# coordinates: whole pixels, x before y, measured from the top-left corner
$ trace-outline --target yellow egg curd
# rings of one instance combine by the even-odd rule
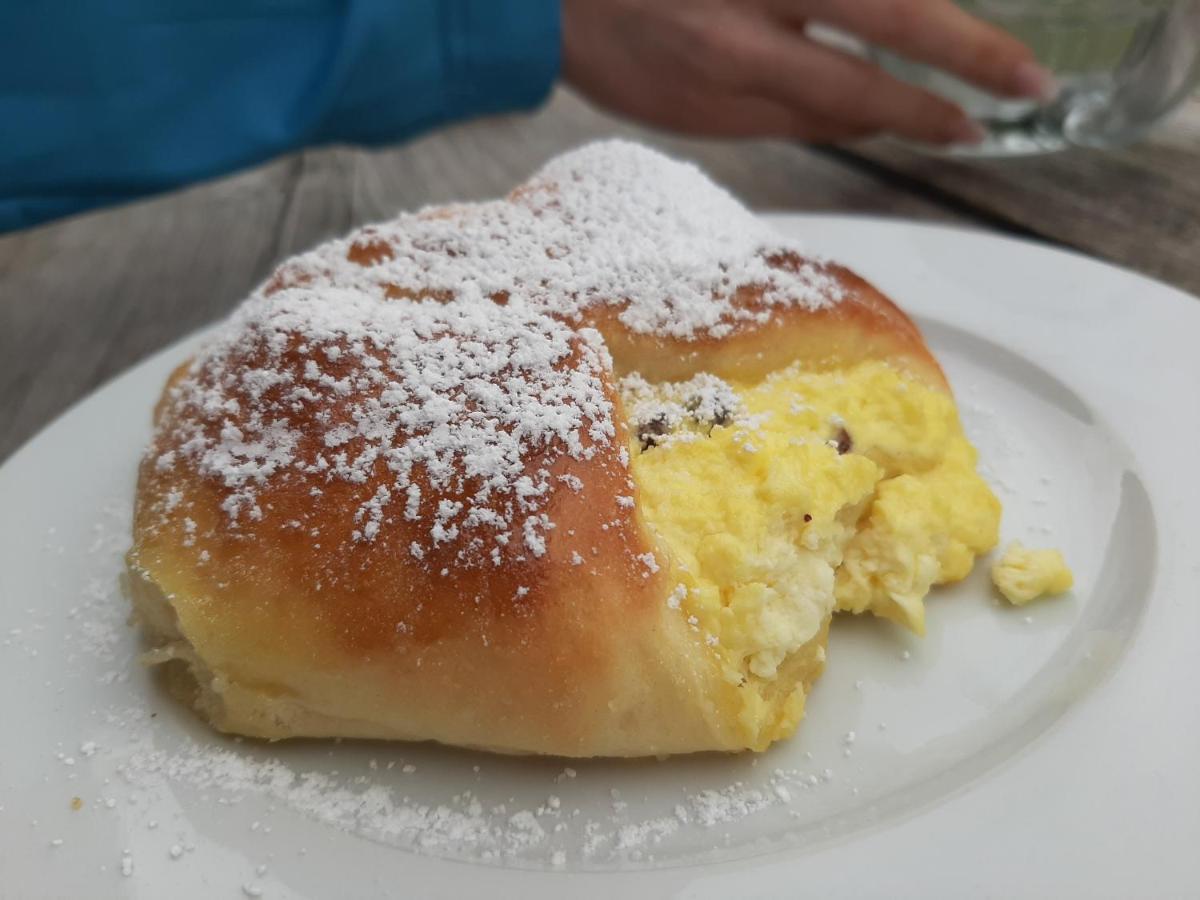
[[[1015,605],[1023,605],[1042,596],[1063,593],[1073,586],[1073,576],[1059,550],[1026,548],[1020,542],[1013,542],[992,569],[991,574],[993,582],[1007,600]]]
[[[671,601],[712,646],[730,682],[748,688],[741,713],[747,731],[768,742],[791,732],[803,711],[803,691],[787,678],[789,661],[818,636],[835,610],[876,613],[920,633],[924,631],[924,598],[932,585],[958,580],[970,571],[975,557],[995,546],[1001,509],[997,499],[975,470],[976,454],[963,433],[951,395],[880,362],[865,362],[843,370],[809,372],[793,366],[754,384],[729,383],[704,374],[685,383],[650,384],[635,375],[622,381],[622,402],[635,430],[632,465],[646,522],[670,551],[679,586]]]

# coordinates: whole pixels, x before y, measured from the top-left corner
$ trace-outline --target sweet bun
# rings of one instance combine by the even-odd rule
[[[945,379],[914,324],[886,297],[844,268],[814,259],[768,229],[696,170],[634,145],[609,141],[560,157],[504,200],[426,210],[370,227],[286,262],[167,383],[155,413],[154,439],[140,466],[129,577],[135,613],[174,690],[220,730],[258,737],[336,736],[433,741],[510,753],[625,756],[763,747],[794,729],[823,661],[834,607],[879,612],[920,630],[913,601],[896,598],[956,574],[934,568],[925,582],[894,590],[863,555],[887,556],[894,527],[871,515],[884,484],[973,471],[973,450],[957,463],[957,421]],[[970,557],[989,540],[929,515],[927,557],[961,545]],[[754,441],[780,449],[728,467],[727,487],[705,482],[707,472]],[[814,406],[764,414],[782,386],[812,395]],[[860,391],[841,414],[811,411],[847,392]],[[911,432],[938,444],[914,450],[894,436]],[[840,572],[857,551],[861,572]]]

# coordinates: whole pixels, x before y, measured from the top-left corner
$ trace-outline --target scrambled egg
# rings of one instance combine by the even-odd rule
[[[834,611],[872,612],[923,633],[923,599],[932,585],[962,579],[977,556],[996,544],[1001,505],[975,471],[976,453],[963,434],[951,396],[877,361],[838,371],[809,373],[793,366],[753,385],[739,385],[701,374],[687,383],[653,385],[631,375],[622,383],[622,400],[637,432],[632,463],[646,521],[671,550],[679,585],[672,599],[717,653],[727,680],[743,687],[742,724],[761,745],[789,733],[803,713],[803,693],[789,677],[788,663],[820,633]]]
[[[1018,542],[1013,542],[998,562],[992,567],[991,574],[993,582],[1007,600],[1016,605],[1023,605],[1046,594],[1057,594],[1069,590],[1073,585],[1073,575],[1058,550],[1026,548]]]

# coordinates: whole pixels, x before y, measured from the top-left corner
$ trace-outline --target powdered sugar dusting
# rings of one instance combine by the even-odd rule
[[[857,727],[854,744],[870,753],[879,731],[847,718],[843,726],[812,729],[803,739],[818,756],[794,743],[775,758],[797,768],[767,769],[768,756],[677,757],[667,762],[582,760],[564,768],[562,760],[500,757],[419,744],[352,741],[266,743],[218,735],[167,696],[132,659],[141,648],[116,587],[129,527],[129,506],[124,500],[112,502],[93,530],[81,523],[69,542],[51,534],[38,564],[67,557],[87,563],[59,588],[74,596],[11,611],[0,644],[15,661],[13,685],[36,696],[50,727],[35,731],[28,778],[0,785],[0,814],[29,809],[30,822],[12,830],[17,849],[59,854],[63,867],[78,867],[90,848],[104,848],[96,874],[102,892],[130,877],[136,884],[159,884],[163,865],[181,882],[232,896],[248,884],[270,897],[287,893],[282,883],[305,877],[299,858],[341,853],[350,845],[338,832],[377,841],[398,853],[374,856],[381,872],[403,866],[403,851],[492,865],[597,870],[719,860],[764,849],[767,842],[822,840],[832,814],[843,812],[857,793],[855,763],[840,760],[850,727]],[[250,857],[231,869],[225,851],[233,842]],[[94,642],[85,622],[107,636]],[[119,665],[120,679],[105,673]]]
[[[443,547],[461,564],[497,565],[506,552],[541,558],[554,525],[546,513],[556,480],[578,492],[580,480],[551,471],[562,456],[588,461],[617,436],[605,380],[612,364],[597,326],[610,308],[628,330],[686,339],[727,334],[744,322],[765,322],[779,305],[826,306],[841,297],[837,282],[693,167],[629,143],[609,140],[554,159],[507,200],[409,213],[293,259],[243,305],[168,396],[173,406],[150,467],[169,483],[175,466],[186,465],[224,486],[223,511],[235,528],[267,518],[272,504],[258,501],[261,487],[274,479],[305,479],[312,509],[322,504],[324,484],[372,485],[369,496],[356,496],[351,541],[372,543],[394,522],[420,522],[425,529],[403,547],[416,562]],[[683,411],[712,425],[729,413],[729,391],[717,382],[698,385],[694,403]],[[182,502],[176,484],[156,502],[165,517]],[[288,522],[303,529],[302,516]]]
[[[229,748],[190,741],[175,750],[164,750],[150,741],[145,714],[131,710],[109,720],[134,724],[135,742],[116,768],[120,779],[143,801],[182,785],[199,790],[208,803],[215,792],[216,804],[232,808],[251,798],[282,806],[331,827],[416,852],[475,861],[591,865],[624,860],[653,862],[653,850],[687,829],[714,830],[773,809],[786,810],[796,796],[831,783],[831,769],[819,776],[807,770],[777,768],[751,783],[740,781],[684,792],[676,802],[647,817],[639,817],[617,788],[602,792],[594,785],[572,786],[571,795],[589,807],[588,814],[556,793],[545,794],[540,802],[518,801],[514,796],[496,803],[487,788],[464,787],[438,801],[418,801],[399,791],[394,760],[383,767],[372,757],[366,774],[352,776],[341,768],[352,764],[353,750],[336,769],[299,771],[278,757],[264,757],[250,749]],[[596,794],[609,794],[608,813],[600,812],[594,799]],[[250,830],[270,832],[271,824],[255,819]],[[563,784],[563,775],[546,780],[549,787]],[[406,776],[418,771],[414,765],[403,765]]]
[[[555,158],[507,200],[427,210],[373,226],[291,261],[276,284],[354,285],[377,296],[436,296],[468,299],[520,297],[549,314],[576,320],[601,307],[615,307],[621,322],[631,331],[687,339],[725,336],[741,322],[765,322],[777,306],[827,307],[841,299],[843,290],[821,265],[804,259],[800,245],[776,233],[694,167],[632,143],[610,139]],[[754,303],[739,302],[739,291],[748,289],[759,295]]]
[[[692,439],[710,433],[713,427],[751,424],[737,393],[729,383],[709,373],[700,373],[683,382],[652,384],[635,371],[620,380],[619,387],[623,407],[644,449]]]
[[[394,519],[425,522],[427,539],[410,547],[418,560],[431,547],[453,543],[463,564],[483,559],[491,548],[518,538],[534,557],[545,552],[546,534],[553,526],[542,509],[552,486],[551,468],[560,457],[588,460],[615,437],[612,407],[602,376],[609,362],[597,335],[588,329],[576,331],[515,301],[504,307],[490,303],[419,301],[383,302],[355,289],[325,288],[318,293],[305,288],[252,297],[234,316],[171,391],[174,413],[167,438],[170,449],[158,455],[156,469],[185,461],[229,490],[223,506],[232,523],[263,518],[257,489],[273,477],[302,477],[312,482],[362,484],[386,472],[386,479],[356,510],[353,540],[371,542]],[[319,486],[310,502],[321,503]]]

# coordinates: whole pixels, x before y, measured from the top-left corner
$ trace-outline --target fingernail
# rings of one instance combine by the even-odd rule
[[[949,139],[951,143],[975,145],[983,142],[987,135],[987,131],[977,122],[966,117],[957,122],[950,132]]]
[[[1057,91],[1057,86],[1054,76],[1047,70],[1035,62],[1028,60],[1020,63],[1013,72],[1012,81],[1015,93],[1021,96],[1039,100],[1051,100]]]

